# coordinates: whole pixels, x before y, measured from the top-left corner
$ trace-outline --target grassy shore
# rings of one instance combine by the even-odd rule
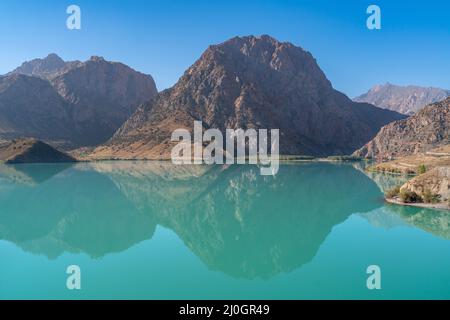
[[[377,163],[366,168],[368,172],[378,172],[399,175],[411,176],[407,182],[402,185],[386,191],[385,198],[387,202],[395,204],[445,210],[450,210],[450,146],[443,146],[424,153],[402,157],[385,162]]]
[[[450,156],[444,155],[421,154],[419,155],[413,155],[400,158],[386,162],[377,163],[367,168],[368,171],[377,172],[396,174],[416,175],[424,173],[434,168],[444,166],[450,166]]]

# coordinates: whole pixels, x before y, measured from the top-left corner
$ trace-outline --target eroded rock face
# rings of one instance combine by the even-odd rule
[[[440,88],[412,86],[399,86],[388,83],[384,85],[377,85],[372,88],[366,93],[353,99],[358,102],[367,102],[379,107],[395,111],[407,115],[411,115],[417,112],[427,105],[444,100],[446,97],[450,96],[450,90],[445,90]]]
[[[255,37],[249,36],[233,38],[219,45],[210,46],[196,62],[187,70],[174,87],[164,91],[154,100],[138,109],[132,117],[119,129],[111,140],[95,152],[99,157],[126,158],[169,158],[171,149],[170,138],[173,130],[179,128],[192,129],[194,120],[201,120],[206,128],[215,128],[223,131],[227,128],[251,128],[280,129],[280,152],[284,154],[318,155],[345,154],[350,153],[371,139],[382,125],[403,117],[399,114],[377,108],[371,105],[354,103],[343,94],[333,89],[330,83],[310,53],[289,43],[280,42],[268,36]]]
[[[447,200],[450,199],[450,168],[448,165],[443,167],[437,167],[406,182],[401,188],[401,190],[408,190],[414,192],[422,197],[426,191],[433,193],[431,194],[439,195],[441,202],[449,201]]]
[[[23,137],[34,137],[65,148],[75,148],[85,146],[95,146],[108,140],[136,109],[141,104],[154,97],[158,93],[155,84],[151,76],[140,73],[121,63],[107,61],[100,57],[93,57],[85,62],[65,62],[56,55],[50,55],[46,58],[34,60],[26,63],[6,76],[0,78],[0,137],[8,139]]]
[[[388,158],[406,156],[414,154],[424,153],[437,147],[450,144],[450,97],[445,100],[429,105],[415,115],[405,119],[391,123],[383,127],[373,140],[368,143],[363,147],[353,154],[357,156],[367,157]]]

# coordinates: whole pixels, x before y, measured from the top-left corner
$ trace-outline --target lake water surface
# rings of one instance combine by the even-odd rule
[[[371,299],[450,298],[450,213],[439,211],[389,205],[384,204],[381,189],[401,183],[402,179],[381,175],[368,176],[359,164],[310,163],[281,165],[279,172],[275,177],[261,176],[256,166],[175,166],[168,162],[98,162],[72,165],[0,165],[0,299],[32,298],[47,299],[119,298],[130,299],[337,299]],[[79,265],[82,273],[82,290],[67,290],[66,285],[68,265]],[[366,269],[370,264],[381,267],[382,290],[368,290]]]

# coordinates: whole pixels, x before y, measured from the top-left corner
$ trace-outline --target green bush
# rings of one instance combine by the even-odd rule
[[[416,193],[413,191],[406,190],[402,190],[399,194],[400,200],[405,203],[415,203],[422,202],[422,198]]]
[[[424,204],[425,203],[438,203],[440,200],[440,196],[437,194],[433,193],[429,190],[425,190],[422,196]]]
[[[422,165],[419,165],[417,172],[418,170],[418,174],[422,174],[426,173],[427,170],[425,165],[424,164],[420,164]]]
[[[397,186],[391,189],[388,189],[385,193],[385,197],[389,199],[394,198],[394,197],[399,195],[400,191],[400,186]]]

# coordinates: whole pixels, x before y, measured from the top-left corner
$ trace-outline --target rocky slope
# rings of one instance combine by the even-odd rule
[[[444,100],[427,106],[416,114],[406,119],[391,123],[383,127],[373,140],[368,143],[363,147],[355,152],[354,155],[365,157],[375,157],[384,159],[422,153],[441,146],[450,144],[450,97]]]
[[[427,105],[436,102],[443,100],[450,95],[450,90],[446,90],[438,88],[428,87],[428,88],[416,86],[399,86],[388,83],[384,85],[377,85],[372,88],[366,93],[353,99],[358,102],[365,102],[370,103],[376,106],[409,115],[413,114],[420,110]]]
[[[75,162],[75,159],[64,153],[57,150],[45,143],[34,139],[18,139],[7,142],[0,145],[0,161],[11,164],[16,163],[43,163],[66,162]]]
[[[249,37],[236,37],[221,44],[210,46],[196,62],[187,70],[174,87],[164,91],[155,99],[139,108],[134,114],[116,133],[109,142],[95,150],[93,158],[135,158],[142,159],[169,158],[172,146],[170,139],[172,131],[178,128],[192,129],[194,120],[202,120],[205,128],[215,128],[224,132],[225,129],[250,128],[280,129],[280,153],[287,154],[317,155],[348,154],[360,147],[374,136],[380,127],[394,120],[402,119],[401,115],[394,112],[380,109],[368,104],[356,104],[341,93],[333,89],[330,83],[310,53],[289,43],[280,42],[268,36]]]
[[[4,77],[0,77],[0,137],[4,139],[12,139],[22,137],[35,137],[43,140],[55,142],[57,144],[71,139],[73,131],[70,115],[70,110],[71,106],[56,92],[49,82],[40,78],[17,74],[13,74]]]
[[[443,166],[441,167],[437,167],[408,181],[401,187],[400,191],[404,190],[408,190],[414,192],[423,198],[425,191],[438,196],[437,201],[446,203],[450,198],[450,166]]]

